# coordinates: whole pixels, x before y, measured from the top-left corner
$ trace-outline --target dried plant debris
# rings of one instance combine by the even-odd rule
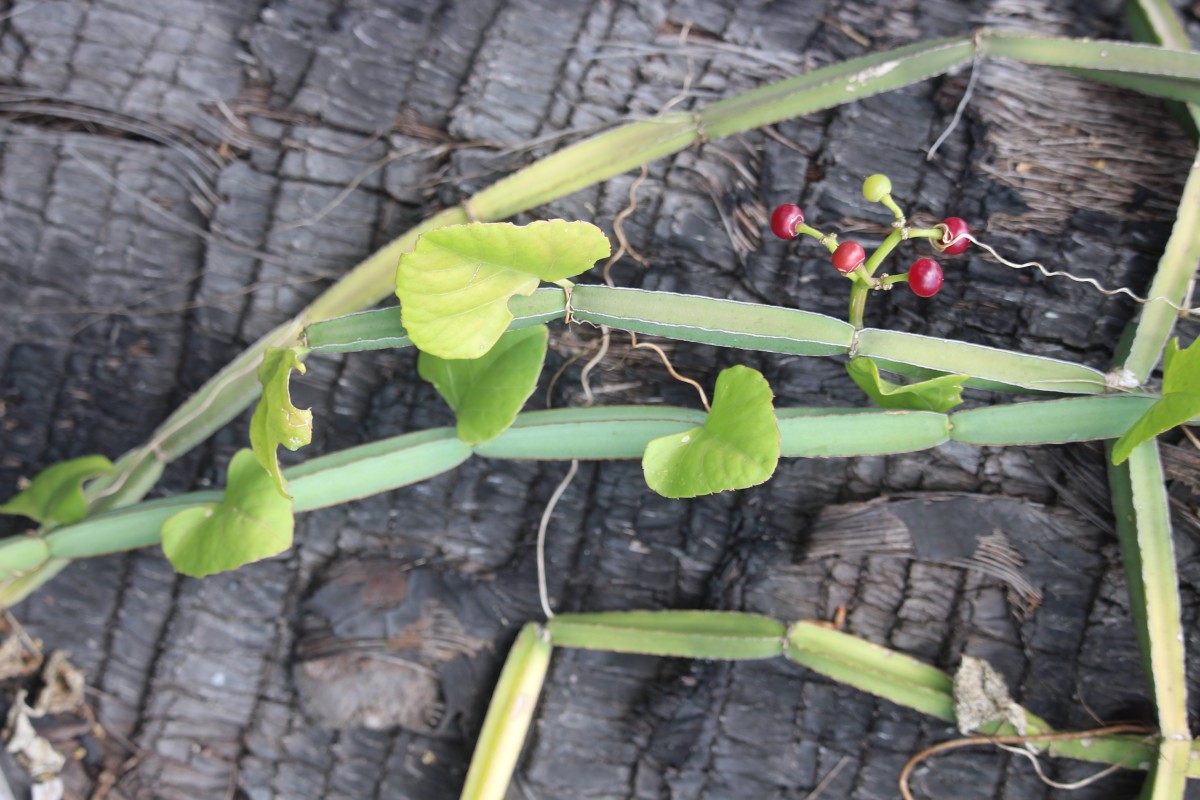
[[[1112,517],[1103,446],[1097,443],[1080,443],[1074,445],[1050,449],[1051,461],[1058,474],[1042,473],[1048,482],[1054,487],[1061,501],[1104,530],[1116,534]],[[1160,439],[1159,444],[1164,473],[1168,486],[1173,527],[1200,542],[1200,454],[1189,441],[1173,444]]]
[[[1039,470],[1040,474],[1055,491],[1060,503],[1072,509],[1100,529],[1115,536],[1115,525],[1112,514],[1111,499],[1107,478],[1104,449],[1099,443],[1088,442],[1048,448],[1049,468]]]
[[[70,663],[67,651],[54,651],[47,660],[41,674],[42,689],[38,692],[34,706],[37,717],[77,712],[84,707],[84,699],[85,677],[83,672]]]
[[[833,557],[845,558],[857,555],[886,555],[909,556],[913,555],[913,543],[907,525],[888,509],[889,499],[882,497],[864,502],[855,502],[823,507],[812,530],[804,552],[806,559],[819,559]]]
[[[63,780],[56,778],[51,780],[37,783],[32,786],[30,796],[31,800],[61,800],[65,795]]]
[[[1009,601],[1018,617],[1025,620],[1042,603],[1042,592],[1026,573],[1025,558],[988,512],[988,506],[1019,508],[1025,515],[1038,513],[1032,509],[1024,509],[1019,501],[972,495],[931,493],[910,498],[884,498],[823,508],[812,530],[805,551],[806,559],[864,556],[897,556],[971,570],[1001,580],[1007,589]],[[997,513],[994,519],[1003,519],[1005,514]]]
[[[40,649],[40,643],[36,640],[29,640],[18,632],[13,632],[0,645],[0,681],[29,677],[37,672],[42,666],[44,659]]]
[[[50,797],[62,797],[62,784],[58,776],[66,764],[66,757],[57,751],[48,739],[38,734],[32,721],[39,714],[26,702],[27,696],[25,690],[20,690],[10,709],[3,732],[6,749],[17,756],[35,782],[35,796]]]
[[[1096,217],[1131,222],[1173,216],[1183,174],[1194,153],[1189,142],[1169,121],[1160,105],[1129,91],[1092,82],[1081,77],[1005,60],[989,60],[980,66],[977,94],[981,99],[967,113],[976,114],[984,126],[987,157],[979,165],[982,171],[1018,193],[1027,208],[1017,213],[994,212],[988,219],[989,232],[1010,232],[1025,235],[1032,231],[1054,234],[1079,212]]]
[[[979,536],[976,550],[969,559],[959,559],[947,561],[949,565],[976,570],[1002,581],[1007,588],[1009,602],[1021,619],[1026,619],[1040,606],[1043,598],[1042,591],[1027,578],[1022,569],[1025,565],[1024,558],[999,528],[994,528],[991,534]]]
[[[964,655],[953,679],[953,700],[958,729],[964,735],[969,735],[987,723],[997,721],[1007,722],[1021,735],[1026,735],[1027,729],[1024,710],[1012,700],[1005,679],[985,659]]]
[[[1160,448],[1164,464],[1164,469],[1167,479],[1177,481],[1188,488],[1192,493],[1200,495],[1200,453],[1190,442],[1185,441],[1178,445],[1160,443]]]
[[[1200,540],[1200,454],[1190,442],[1184,441],[1179,446],[1160,443],[1164,472],[1169,484],[1169,497],[1173,522],[1179,530],[1184,531],[1196,540]]]
[[[58,800],[64,796],[63,784],[59,777],[68,760],[44,734],[47,726],[35,722],[46,718],[69,714],[80,714],[90,720],[90,714],[85,705],[85,674],[69,661],[69,654],[64,651],[55,651],[43,661],[38,642],[26,638],[16,630],[0,647],[0,674],[3,680],[27,679],[37,687],[34,702],[29,704],[30,688],[17,688],[9,709],[2,735],[6,750],[15,755],[33,777],[32,797],[38,800]]]
[[[697,176],[697,185],[711,200],[720,218],[734,254],[743,266],[747,257],[761,248],[762,233],[768,222],[769,210],[760,198],[763,163],[762,148],[751,144],[745,136],[721,141],[710,142],[705,145],[705,154],[713,157],[696,161],[693,170]]]

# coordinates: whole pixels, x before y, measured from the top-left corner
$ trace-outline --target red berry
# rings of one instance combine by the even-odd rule
[[[846,241],[839,245],[832,255],[832,263],[839,272],[847,274],[852,272],[865,261],[865,252],[861,245],[854,241]]]
[[[908,274],[908,283],[914,294],[920,297],[927,298],[936,294],[940,289],[943,283],[943,271],[939,263],[930,258],[922,258],[915,261],[910,267]]]
[[[956,217],[945,218],[941,225],[943,233],[942,239],[933,241],[933,246],[939,251],[949,255],[957,255],[962,253],[970,246],[970,240],[966,237],[970,235],[970,229],[968,225],[963,219]]]
[[[797,228],[804,223],[804,216],[802,211],[797,205],[788,203],[780,205],[772,212],[770,223],[772,232],[781,239],[793,239],[797,234]]]

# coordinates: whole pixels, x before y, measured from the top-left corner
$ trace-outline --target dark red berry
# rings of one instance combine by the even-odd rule
[[[970,246],[970,240],[966,237],[970,235],[970,229],[968,225],[963,219],[956,217],[945,218],[941,225],[943,233],[942,239],[933,241],[934,248],[948,255],[957,255],[962,253]]]
[[[908,274],[908,283],[913,292],[920,297],[927,298],[936,294],[940,289],[943,283],[943,271],[939,263],[930,258],[922,258],[915,261],[910,267]]]
[[[797,228],[804,223],[804,216],[802,211],[796,204],[780,204],[772,213],[770,223],[772,232],[781,239],[793,239],[797,234]]]
[[[865,252],[861,245],[853,241],[846,241],[839,245],[832,255],[832,263],[837,270],[844,274],[851,273],[865,261]]]

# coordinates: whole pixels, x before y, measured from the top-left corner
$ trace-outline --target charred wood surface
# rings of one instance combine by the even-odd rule
[[[12,0],[0,9],[0,497],[51,462],[87,453],[122,454],[247,344],[305,305],[339,274],[409,226],[534,158],[615,121],[690,107],[856,55],[991,25],[1062,35],[1126,37],[1118,3],[994,1],[434,0]],[[202,581],[177,577],[157,550],[75,563],[14,613],[49,648],[67,648],[94,690],[89,699],[107,734],[65,771],[70,797],[190,798],[444,798],[456,796],[498,667],[521,622],[538,617],[533,534],[565,464],[471,461],[451,473],[403,490],[299,518],[296,547],[286,556]],[[846,630],[952,670],[963,653],[984,657],[1006,676],[1018,700],[1063,729],[1152,716],[1109,515],[1100,452],[1092,448],[989,449],[951,444],[913,455],[845,460],[787,460],[765,486],[684,503],[651,495],[635,463],[585,463],[553,515],[548,548],[550,594],[558,611],[707,607],[762,612],[786,621],[846,613]],[[962,215],[1014,261],[1036,258],[1113,286],[1144,287],[1167,238],[1192,148],[1157,101],[1017,63],[982,62],[964,118],[930,162],[924,152],[949,123],[969,81],[965,72],[697,148],[649,165],[623,232],[646,266],[629,256],[612,270],[619,285],[774,303],[844,316],[845,287],[818,248],[763,237],[770,207],[798,199],[815,225],[874,241],[884,221],[860,199],[862,177],[884,171],[918,222]],[[893,798],[904,760],[953,729],[780,661],[731,664],[566,651],[556,656],[512,796],[532,798],[804,798],[836,770],[822,797]],[[927,302],[900,291],[871,303],[869,323],[1105,366],[1134,306],[1072,283],[1005,269],[976,254],[952,264],[943,293]],[[314,358],[292,392],[316,417],[312,454],[452,421],[408,351]],[[1010,799],[1136,797],[1141,777],[1128,771],[1069,793],[1043,785],[1027,762],[1000,751],[964,751],[930,761],[915,777],[923,797]],[[836,360],[773,356],[667,343],[675,368],[710,384],[718,368],[741,362],[764,371],[781,406],[864,403]],[[668,378],[657,359],[615,334],[611,353],[591,380],[602,402],[697,403],[691,389]],[[1171,459],[1188,651],[1200,653],[1195,456],[1180,448]],[[246,441],[246,415],[168,469],[161,494],[220,484],[229,455]],[[608,229],[629,200],[634,171],[523,216],[591,219]],[[597,345],[597,330],[556,327],[546,374]],[[578,359],[552,388],[554,407],[581,403]],[[1067,783],[1092,775],[1095,766],[1054,761],[1046,774]]]

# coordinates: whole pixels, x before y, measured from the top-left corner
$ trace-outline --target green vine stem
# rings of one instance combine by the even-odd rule
[[[867,328],[857,330],[847,322],[815,312],[692,295],[578,284],[572,291],[571,308],[573,320],[616,329],[738,349],[815,356],[854,354],[877,358],[893,371],[918,378],[943,373],[971,375],[966,385],[985,389],[1031,393],[1098,394],[1107,391],[1105,374],[1086,366],[1056,359],[1006,351],[959,341]],[[362,313],[312,326],[306,332],[305,343],[314,352],[343,351],[409,344],[395,308]],[[566,298],[561,288],[538,289],[531,297],[513,297],[509,307],[514,316],[513,329],[565,317]]]
[[[460,800],[504,800],[539,698],[552,653],[549,637],[541,626],[529,622],[523,627],[509,653],[492,697],[468,771]]]
[[[390,294],[393,269],[400,254],[409,251],[421,231],[472,220],[498,220],[543,204],[689,146],[906,86],[962,67],[978,56],[1000,56],[1037,64],[1086,71],[1091,77],[1174,99],[1200,100],[1200,56],[1114,42],[1094,42],[1001,34],[984,30],[975,36],[918,43],[840,63],[713,103],[696,113],[679,113],[628,123],[557,152],[482,191],[455,207],[437,214],[363,261],[305,310],[260,339],[215,376],[156,429],[149,442],[121,458],[113,474],[89,487],[97,511],[137,501],[156,483],[164,464],[178,457],[233,418],[258,395],[254,371],[266,348],[290,346],[304,325],[368,307]]]
[[[640,459],[649,442],[662,436],[684,432],[705,421],[701,410],[658,406],[609,406],[524,412],[502,435],[473,447],[461,441],[452,427],[436,428],[385,439],[311,459],[284,471],[297,513],[333,506],[412,484],[454,469],[473,455],[501,460]],[[1125,396],[1086,396],[1027,402],[945,413],[864,408],[784,408],[777,411],[782,457],[846,457],[919,451],[951,441],[981,446],[1017,446],[1117,438],[1153,403],[1153,398]],[[27,577],[51,565],[58,569],[70,559],[91,557],[158,545],[162,523],[177,512],[220,501],[221,492],[205,491],[148,501],[98,514],[39,536],[16,536],[0,541],[0,603],[11,606],[37,587]]]
[[[1157,442],[1150,441],[1138,446],[1124,464],[1109,467],[1109,480],[1131,607],[1163,739],[1152,773],[1148,797],[1158,800],[1182,798],[1189,765],[1191,736],[1188,724],[1184,645],[1177,574],[1167,500]]]
[[[697,144],[903,86],[958,68],[979,57],[1002,57],[1059,68],[1187,103],[1200,102],[1200,56],[1127,44],[1028,37],[984,31],[973,37],[921,43],[845,62],[712,104],[696,113],[678,113],[632,122],[566,148],[430,218],[368,258],[300,314],[273,330],[230,363],[157,428],[149,442],[120,459],[113,474],[89,485],[93,516],[39,535],[0,541],[1,601],[11,605],[75,558],[157,544],[162,521],[180,510],[211,502],[220,494],[205,492],[134,505],[155,484],[165,463],[187,451],[239,413],[259,393],[254,374],[266,348],[295,344],[306,325],[365,308],[391,294],[396,260],[427,230],[470,220],[495,220],[533,208],[655,159]],[[1024,403],[946,414],[855,409],[783,409],[778,413],[783,456],[842,456],[915,450],[952,440],[981,444],[1018,444],[1116,437],[1154,400],[1145,396],[1105,396],[1105,375],[1084,366],[927,337],[863,328],[862,309],[872,284],[858,279],[853,288],[849,323],[804,312],[677,295],[579,286],[573,291],[572,312],[581,321],[721,345],[817,355],[848,353],[874,356],[883,367],[916,375],[932,372],[971,374],[980,386],[1085,395],[1039,403],[1035,413]],[[696,410],[621,407],[523,414],[507,433],[473,449],[447,428],[410,434],[311,460],[287,472],[298,512],[340,503],[446,472],[476,454],[496,458],[617,457],[640,454],[650,437],[687,430],[703,416]],[[1130,588],[1162,734],[1146,796],[1162,800],[1181,798],[1192,766],[1177,582],[1163,479],[1156,444],[1145,443],[1111,476]],[[1147,304],[1123,366],[1139,386],[1148,378],[1170,333],[1200,249],[1200,160],[1189,174],[1178,219],[1149,295],[1167,299]],[[774,654],[777,642],[790,658],[867,691],[881,676],[858,668],[887,662],[865,642],[836,640],[838,633],[796,623],[782,644],[771,633],[749,638],[756,653]],[[513,678],[506,669],[496,708],[522,707],[526,726],[550,656],[545,631],[528,625],[519,638]],[[660,649],[675,640],[692,655],[720,653],[722,637],[676,629],[676,639],[644,637]],[[480,751],[511,774],[525,730],[519,736],[486,736]],[[928,679],[915,667],[908,673],[927,712],[944,717],[943,676]],[[898,241],[901,232],[893,230],[863,269],[869,279]],[[544,309],[525,317],[551,319],[566,313],[566,300],[557,288]],[[559,619],[560,635],[587,643],[582,620]],[[368,341],[400,344],[405,335],[378,324]],[[322,339],[315,328],[307,336],[312,349],[355,348]],[[468,796],[503,797],[504,780]]]
[[[1163,481],[1162,465],[1157,442],[1147,441],[1135,448],[1126,462],[1109,466],[1109,482],[1132,612],[1162,739],[1142,796],[1150,800],[1177,800],[1184,797],[1192,759],[1187,697],[1186,664],[1178,576],[1173,545],[1169,505]],[[1118,349],[1115,361],[1132,381],[1145,382],[1160,359],[1177,319],[1176,307],[1183,301],[1200,256],[1200,153],[1190,168],[1170,237],[1148,292],[1151,302],[1144,306],[1131,336]],[[1138,0],[1126,4],[1134,35],[1172,47],[1191,48],[1175,11],[1160,0]],[[1194,134],[1200,121],[1200,108],[1193,99],[1182,110]]]
[[[864,320],[866,301],[871,290],[870,284],[856,279],[851,289],[848,314],[849,323],[857,330],[864,328]]]

